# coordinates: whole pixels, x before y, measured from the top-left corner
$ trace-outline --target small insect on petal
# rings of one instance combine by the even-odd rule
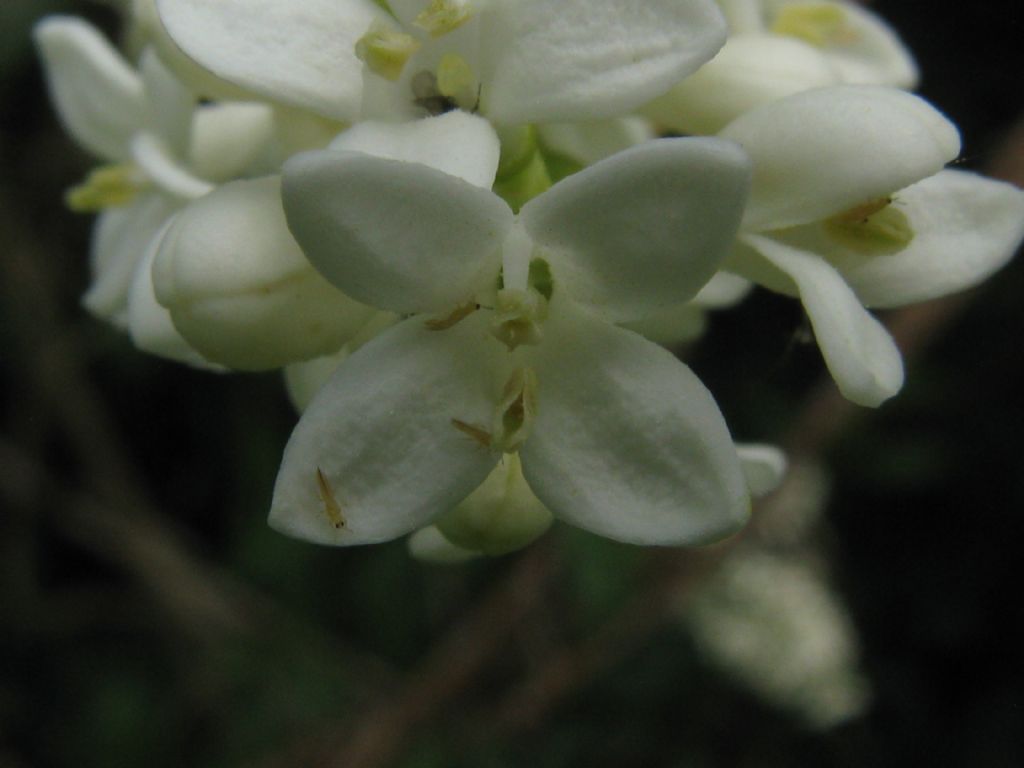
[[[317,466],[316,474],[319,494],[324,506],[324,512],[333,527],[340,530],[348,527],[340,505],[337,501],[329,484],[324,474],[321,469]]]
[[[492,442],[492,438],[491,434],[482,428],[462,421],[458,419],[452,418],[451,423],[459,431],[464,433],[483,446],[489,448]]]

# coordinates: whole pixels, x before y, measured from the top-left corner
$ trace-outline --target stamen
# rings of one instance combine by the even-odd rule
[[[438,64],[436,78],[436,86],[439,93],[455,102],[461,106],[471,106],[476,98],[478,90],[478,82],[468,62],[462,57],[456,54],[448,53],[441,58]]]
[[[102,166],[92,171],[82,183],[69,189],[65,197],[66,203],[71,210],[76,212],[95,213],[109,208],[127,205],[132,202],[147,182],[134,164],[117,164]]]
[[[447,330],[476,311],[480,309],[480,304],[474,302],[470,302],[456,307],[450,314],[429,319],[425,323],[428,330],[435,331]]]
[[[467,435],[481,445],[489,448],[492,443],[492,438],[491,434],[481,427],[465,422],[452,417],[451,422],[454,428]]]
[[[535,290],[500,289],[497,294],[494,322],[491,333],[508,346],[510,351],[523,344],[538,344],[542,337],[542,324],[547,315],[547,299]]]
[[[429,33],[434,38],[440,37],[456,29],[468,21],[472,17],[472,12],[468,4],[460,3],[455,0],[431,0],[430,4],[414,19],[413,24]]]
[[[798,38],[817,47],[832,45],[851,44],[859,38],[857,32],[849,23],[848,16],[844,9],[833,3],[815,2],[786,5],[780,10],[769,30],[776,34]]]
[[[824,225],[825,232],[848,248],[867,255],[877,255],[896,252],[905,248],[913,239],[915,234],[908,218],[902,211],[892,205],[893,199],[886,197],[854,207],[827,220]]]
[[[505,453],[511,453],[517,451],[529,436],[537,409],[537,390],[538,384],[535,372],[529,368],[521,368],[514,372],[504,387],[502,398],[495,410],[492,445]]]
[[[355,51],[356,55],[372,72],[391,81],[398,80],[407,61],[420,48],[420,43],[411,35],[397,31],[378,21],[374,21],[367,32],[356,42]]]

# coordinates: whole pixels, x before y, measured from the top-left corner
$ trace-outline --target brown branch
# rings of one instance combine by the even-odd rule
[[[436,642],[398,693],[383,700],[353,726],[342,723],[328,727],[318,735],[301,739],[281,754],[273,756],[262,764],[264,768],[285,768],[296,765],[335,766],[342,768],[365,768],[387,765],[402,754],[415,729],[438,717],[449,703],[467,688],[486,665],[495,659],[510,636],[541,599],[555,566],[548,543],[540,542],[521,555],[507,575],[478,602],[469,613]]]

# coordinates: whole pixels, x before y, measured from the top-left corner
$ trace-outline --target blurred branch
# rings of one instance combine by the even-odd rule
[[[352,727],[340,725],[312,738],[303,738],[287,751],[263,763],[263,768],[285,768],[296,765],[335,766],[342,768],[367,768],[389,764],[401,755],[415,728],[424,725],[445,712],[446,706],[472,684],[482,670],[496,658],[509,637],[542,598],[554,569],[554,559],[547,542],[540,542],[521,554],[509,573],[481,599],[475,603],[471,611],[435,643],[398,693],[384,699]]]

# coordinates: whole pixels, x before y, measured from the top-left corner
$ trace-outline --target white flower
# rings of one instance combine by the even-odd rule
[[[753,188],[737,249],[727,267],[773,290],[801,297],[827,365],[845,397],[862,405],[876,406],[899,390],[903,380],[902,359],[889,334],[863,307],[893,307],[940,296],[978,284],[1008,261],[1024,236],[1024,192],[1011,185],[943,167],[959,154],[960,142],[956,127],[922,99],[898,90],[867,86],[841,86],[805,92],[754,110],[732,123],[719,135],[743,145],[754,161]]]
[[[625,113],[658,95],[712,57],[725,41],[725,23],[712,0],[395,0],[387,4],[391,14],[370,0],[159,0],[156,4],[167,32],[187,55],[216,75],[270,99],[350,122],[360,115],[363,99],[363,59],[374,94],[367,93],[370,116],[420,115],[455,106],[478,111],[500,124],[600,119]]]
[[[109,164],[93,172],[86,182],[69,193],[69,205],[78,210],[100,212],[92,247],[93,284],[83,299],[87,308],[121,326],[129,326],[137,344],[152,351],[198,363],[202,360],[183,344],[154,300],[146,275],[137,277],[138,269],[171,216],[183,205],[210,192],[218,181],[238,175],[257,159],[272,131],[272,114],[265,105],[237,103],[197,107],[195,97],[172,76],[151,51],[144,52],[138,71],[131,67],[94,27],[76,18],[56,16],[42,20],[35,32],[53,102],[69,133],[86,149]]]
[[[620,540],[663,544],[706,542],[731,532],[747,517],[748,495],[736,451],[712,398],[688,368],[657,346],[607,322],[633,319],[695,294],[715,272],[742,210],[748,170],[746,158],[731,143],[708,139],[661,140],[642,145],[573,175],[525,205],[518,217],[488,188],[497,165],[497,153],[456,176],[414,161],[441,154],[424,152],[414,135],[436,130],[437,122],[396,126],[359,125],[346,148],[303,154],[286,164],[283,193],[290,226],[315,267],[344,292],[370,305],[412,316],[347,357],[302,416],[285,452],[271,514],[271,525],[300,538],[339,544],[381,541],[411,532],[451,509],[481,484],[506,453],[518,453],[526,483],[546,509],[569,522]],[[473,139],[487,123],[467,114],[444,115],[455,157],[483,142]]]
[[[884,20],[856,3],[834,0],[719,0],[730,26],[729,38],[719,54],[695,74],[643,109],[645,114],[667,129],[696,134],[713,134],[744,113],[756,107],[807,89],[840,84],[865,84],[912,88],[917,82],[917,69],[910,54]]]

